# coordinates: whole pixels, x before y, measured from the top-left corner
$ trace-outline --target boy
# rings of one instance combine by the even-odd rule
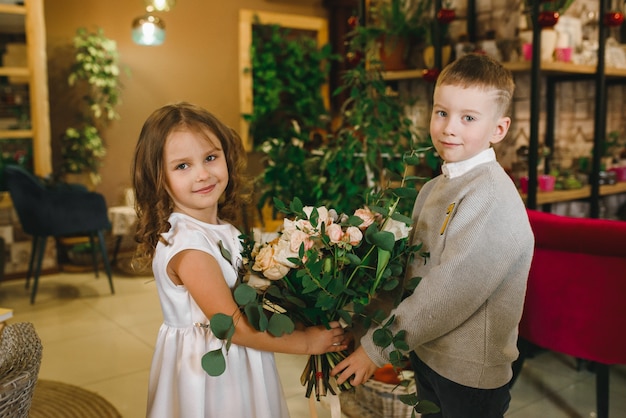
[[[419,399],[433,401],[442,411],[427,417],[462,418],[481,418],[502,417],[510,403],[509,382],[512,376],[511,364],[517,357],[517,328],[522,312],[528,274],[534,247],[534,239],[523,202],[514,184],[497,161],[491,145],[504,139],[511,123],[508,113],[514,90],[512,75],[496,61],[484,55],[471,54],[454,61],[442,71],[435,86],[430,128],[433,145],[443,160],[442,173],[423,186],[413,208],[414,242],[423,244],[422,250],[429,253],[428,259],[417,258],[408,266],[407,277],[423,277],[414,293],[403,301],[392,313],[396,315],[393,331],[406,330],[406,341],[411,349],[410,357],[416,380]],[[357,385],[368,380],[377,367],[389,362],[390,347],[383,349],[374,344],[372,328],[361,340],[360,347],[331,371],[340,384],[352,376],[351,383]]]

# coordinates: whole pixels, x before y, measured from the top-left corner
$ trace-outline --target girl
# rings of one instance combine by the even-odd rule
[[[211,377],[201,368],[201,358],[206,352],[222,347],[222,341],[216,338],[207,326],[211,317],[217,313],[232,315],[238,308],[231,292],[237,280],[238,265],[232,265],[220,254],[219,241],[230,251],[233,260],[240,259],[239,231],[224,219],[232,218],[241,203],[244,184],[245,154],[240,138],[205,109],[186,103],[178,103],[165,106],[155,111],[145,122],[136,147],[133,165],[133,180],[138,218],[136,238],[138,242],[137,260],[152,264],[164,318],[158,334],[150,375],[147,416],[152,418],[257,417],[289,417],[272,352],[315,354],[346,349],[343,332],[338,323],[333,323],[330,329],[311,327],[278,338],[255,330],[242,316],[236,323],[236,329],[226,357],[226,371],[218,377]]]

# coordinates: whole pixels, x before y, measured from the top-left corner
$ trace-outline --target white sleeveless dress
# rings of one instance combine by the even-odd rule
[[[236,269],[220,254],[219,241],[231,252],[233,263],[241,259],[240,252],[239,231],[230,224],[213,225],[201,222],[183,214],[175,213],[170,216],[171,229],[163,235],[170,245],[158,244],[153,262],[153,269],[164,319],[158,334],[150,373],[147,416],[151,418],[208,418],[217,417],[240,418],[288,418],[289,414],[272,352],[265,352],[232,344],[226,356],[226,371],[218,377],[209,376],[201,367],[201,358],[206,352],[219,348],[223,344],[206,328],[194,326],[194,323],[209,324],[208,320],[184,286],[175,285],[166,274],[166,266],[175,254],[185,249],[197,249],[211,254],[219,263],[226,281],[231,289],[237,281]]]

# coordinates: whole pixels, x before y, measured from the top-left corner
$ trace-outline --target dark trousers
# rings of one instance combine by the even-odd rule
[[[508,408],[511,399],[508,384],[496,389],[479,389],[461,385],[443,377],[435,372],[417,357],[414,352],[410,352],[411,367],[414,369],[418,400],[429,400],[441,408],[439,413],[421,415],[425,418],[502,418]]]

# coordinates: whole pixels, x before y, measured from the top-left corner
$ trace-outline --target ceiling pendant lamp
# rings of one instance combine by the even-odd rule
[[[132,23],[132,38],[135,43],[141,45],[152,46],[161,45],[165,39],[165,24],[159,17],[155,16],[149,12],[145,15],[134,19]]]
[[[145,0],[146,9],[150,12],[151,11],[161,11],[166,12],[171,10],[176,4],[176,0]]]

